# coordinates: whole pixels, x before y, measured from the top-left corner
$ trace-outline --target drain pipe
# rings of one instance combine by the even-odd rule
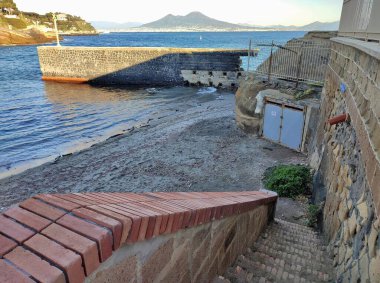
[[[342,123],[348,121],[350,117],[348,113],[343,113],[345,114],[338,115],[333,117],[328,120],[328,122],[331,126],[334,125]]]

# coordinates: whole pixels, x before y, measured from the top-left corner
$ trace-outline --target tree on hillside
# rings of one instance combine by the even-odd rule
[[[11,8],[15,10],[17,10],[17,6],[14,2],[13,0],[0,0],[0,8]]]
[[[14,2],[13,0],[0,0],[0,10],[9,11],[18,12],[17,6]]]

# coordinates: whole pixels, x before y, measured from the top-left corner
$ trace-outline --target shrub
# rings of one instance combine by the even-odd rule
[[[307,217],[307,225],[310,227],[316,227],[317,225],[318,216],[321,211],[321,206],[312,204],[308,206]]]
[[[301,165],[280,165],[268,169],[264,175],[264,183],[267,189],[277,192],[280,197],[287,197],[294,198],[301,194],[305,194],[309,193],[309,189],[312,177],[311,178],[311,173],[309,168],[305,166]]]

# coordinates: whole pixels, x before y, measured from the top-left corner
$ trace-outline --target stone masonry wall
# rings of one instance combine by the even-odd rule
[[[316,202],[325,201],[323,213],[323,229],[330,243],[330,247],[334,257],[334,263],[337,269],[338,282],[380,282],[380,224],[379,220],[380,212],[380,85],[379,59],[360,46],[365,43],[354,44],[354,40],[344,39],[333,39],[332,53],[326,78],[321,107],[321,118],[316,137],[317,148],[311,159],[312,163],[317,170],[313,195]],[[328,118],[347,112],[350,116],[350,121],[331,126],[327,122]],[[340,87],[343,82],[346,91]]]
[[[239,71],[241,62],[240,56],[246,56],[247,51],[216,49],[165,48],[131,47],[59,47],[45,46],[43,47],[38,47],[38,52],[42,74],[45,79],[59,80],[68,79],[81,79],[85,81],[102,84],[169,85],[182,84],[184,81],[180,70],[230,71]]]
[[[268,220],[268,205],[261,206],[250,212],[210,223],[190,229],[184,230],[171,235],[163,236],[135,245],[126,245],[121,248],[107,261],[102,264],[91,276],[87,278],[86,282],[164,282],[168,283],[209,282],[218,274],[224,273],[228,266],[234,262],[238,255],[245,251],[247,247],[253,244],[267,224]]]

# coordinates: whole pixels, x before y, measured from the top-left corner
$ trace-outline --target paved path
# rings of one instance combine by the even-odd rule
[[[215,279],[213,283],[230,283],[257,282],[261,283],[268,282],[334,282],[333,262],[326,251],[326,248],[319,236],[313,229],[300,225],[276,219],[260,237],[253,247],[248,249],[244,255],[240,255],[233,266],[228,269],[225,275]]]

